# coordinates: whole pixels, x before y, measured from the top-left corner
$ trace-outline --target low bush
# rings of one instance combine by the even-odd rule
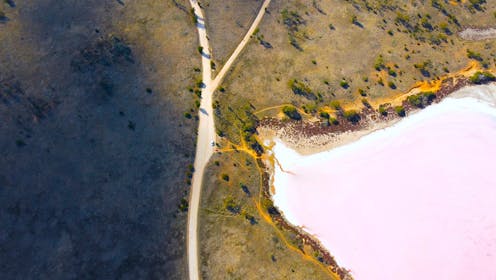
[[[359,122],[361,118],[359,114],[359,113],[354,110],[347,110],[349,111],[345,111],[343,115],[347,120],[355,124]]]
[[[385,104],[381,104],[378,109],[379,113],[383,116],[387,116],[388,114],[387,110],[387,106]]]
[[[474,59],[478,61],[482,61],[483,59],[480,53],[475,52],[468,49],[467,50],[467,57],[471,59]]]
[[[488,72],[483,72],[479,71],[474,74],[474,75],[470,77],[470,81],[475,84],[482,84],[490,82],[496,81],[496,78],[492,73]]]
[[[300,95],[310,100],[316,100],[317,98],[311,89],[304,83],[300,81],[295,79],[291,79],[288,84],[294,94]]]
[[[330,107],[336,110],[342,110],[342,108],[340,102],[336,100],[335,100],[330,103]]]
[[[301,120],[301,116],[297,110],[294,106],[284,106],[282,112],[291,119],[296,120]]]
[[[340,86],[345,89],[349,88],[349,83],[347,81],[343,80],[340,82]]]
[[[436,96],[436,94],[432,92],[423,92],[425,93],[421,93],[407,97],[407,102],[414,106],[419,108],[423,108],[429,105],[435,100]]]
[[[398,116],[402,117],[406,116],[406,114],[405,110],[403,106],[396,106],[395,108],[395,112],[396,112]]]
[[[319,116],[324,119],[328,120],[330,117],[330,115],[326,112],[320,112]]]
[[[229,175],[225,174],[222,174],[221,177],[224,181],[228,182],[230,180]]]

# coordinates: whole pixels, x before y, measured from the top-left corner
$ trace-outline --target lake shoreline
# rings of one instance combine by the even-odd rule
[[[281,139],[286,145],[304,155],[316,153],[329,150],[355,141],[375,131],[389,127],[411,114],[420,111],[427,106],[441,102],[446,97],[452,93],[464,87],[473,85],[467,77],[460,77],[456,79],[450,78],[444,81],[440,89],[436,94],[436,98],[428,105],[421,108],[413,106],[405,100],[402,105],[405,111],[405,116],[399,116],[392,107],[388,108],[385,115],[379,113],[373,109],[365,106],[359,113],[361,120],[357,123],[352,123],[348,121],[342,116],[338,116],[339,125],[327,125],[321,122],[309,122],[290,120],[282,120],[271,118],[265,118],[261,120],[257,130],[261,139],[265,140],[275,138]]]
[[[260,137],[270,151],[270,142],[275,138],[279,139],[290,148],[303,155],[307,155],[330,150],[351,143],[372,132],[392,126],[403,118],[395,114],[377,117],[378,113],[368,107],[360,112],[362,122],[358,124],[329,127],[321,124],[292,121],[284,121],[268,118],[261,121],[258,129]],[[321,257],[317,259],[328,267],[342,279],[353,279],[348,270],[340,266],[327,248],[317,238],[300,227],[292,224],[285,218],[283,213],[273,206],[277,210],[270,213],[272,218],[277,225],[295,234],[300,244],[309,246]],[[462,88],[474,85],[467,77],[461,77],[457,79],[449,79],[443,82],[441,88],[436,94],[436,98],[431,104],[439,103],[446,97]],[[274,194],[273,177],[278,159],[261,161],[261,165],[266,169],[263,175],[263,195],[273,203],[272,195]],[[403,102],[406,115],[422,110]],[[272,152],[267,153],[272,157]],[[299,248],[303,251],[303,245]]]

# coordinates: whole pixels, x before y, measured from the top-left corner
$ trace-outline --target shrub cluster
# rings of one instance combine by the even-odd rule
[[[297,110],[294,106],[284,106],[283,109],[283,113],[291,119],[296,120],[301,120],[301,116]]]
[[[414,106],[419,108],[423,108],[429,105],[435,100],[436,96],[436,94],[432,92],[425,92],[414,95],[412,95],[407,98],[407,102]]]
[[[492,74],[489,72],[483,72],[479,71],[474,74],[474,75],[470,77],[470,81],[475,84],[482,84],[490,82],[496,81],[496,77]]]

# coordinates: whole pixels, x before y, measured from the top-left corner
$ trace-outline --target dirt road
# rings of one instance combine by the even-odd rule
[[[216,141],[215,126],[212,105],[212,95],[223,79],[235,60],[239,55],[248,42],[251,36],[260,22],[271,0],[265,0],[257,16],[246,34],[226,63],[219,72],[213,81],[211,73],[211,53],[207,35],[205,19],[203,11],[196,0],[190,0],[190,4],[194,10],[197,20],[196,24],[199,37],[199,41],[202,51],[202,76],[203,84],[200,107],[198,134],[194,167],[195,171],[193,175],[190,196],[188,216],[187,242],[188,264],[189,276],[190,280],[200,280],[199,268],[198,245],[198,214],[200,202],[200,197],[204,171],[205,167],[214,151]]]

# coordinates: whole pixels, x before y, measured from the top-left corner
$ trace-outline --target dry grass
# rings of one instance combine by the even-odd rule
[[[2,234],[0,279],[62,278],[183,279],[187,278],[185,241],[186,213],[178,211],[178,206],[188,191],[187,179],[188,165],[193,162],[196,121],[182,117],[185,111],[196,110],[194,103],[198,98],[188,91],[198,73],[192,69],[201,65],[197,50],[197,33],[188,13],[176,7],[172,1],[16,1],[16,7],[9,7],[4,0],[0,5],[9,20],[0,24],[0,120],[0,160],[4,168],[0,169],[0,195]],[[188,7],[188,1],[177,0],[178,4]]]
[[[467,49],[482,54],[482,62],[488,67],[494,67],[494,41],[469,42],[460,40],[456,34],[464,26],[486,26],[491,25],[495,3],[485,4],[485,11],[472,12],[464,5],[443,4],[444,8],[458,19],[459,27],[430,4],[422,4],[418,1],[405,5],[403,1],[390,1],[392,8],[380,6],[378,1],[367,1],[373,8],[368,12],[361,0],[354,6],[348,1],[276,1],[272,3],[260,27],[260,35],[274,47],[268,50],[254,39],[224,82],[225,93],[216,95],[221,109],[218,120],[219,128],[229,135],[237,135],[232,125],[236,120],[236,115],[245,110],[246,104],[251,103],[253,112],[268,107],[291,103],[298,107],[308,107],[307,112],[323,110],[331,111],[330,101],[336,100],[351,107],[361,106],[361,99],[366,98],[372,103],[385,102],[423,82],[437,79],[443,75],[461,70],[474,60],[467,57]],[[291,79],[296,79],[312,90],[313,98],[294,94],[288,85]],[[405,26],[397,21],[398,13],[408,14],[410,26],[418,25],[415,33],[409,32]],[[423,20],[432,25],[432,32],[421,25]],[[431,42],[433,37],[446,38],[446,42]],[[274,116],[281,111],[273,110],[262,115]],[[357,20],[357,24],[351,23],[354,15]],[[291,39],[301,50],[290,44]],[[317,4],[322,13],[314,7],[313,2]],[[285,19],[295,23],[285,24]],[[446,34],[446,27],[452,35]],[[391,29],[392,35],[387,34]]]
[[[282,230],[277,229],[263,214],[258,209],[260,186],[260,174],[252,157],[242,152],[231,152],[213,156],[213,161],[208,169],[203,191],[200,214],[201,265],[203,279],[259,279],[263,277],[270,279],[308,279],[309,275],[314,279],[333,279],[326,268],[321,265],[310,252],[303,256],[301,251],[288,246],[294,246],[294,236]],[[229,181],[225,181],[222,177],[223,173],[229,175]],[[245,186],[245,192],[240,186]]]
[[[241,56],[217,93],[215,103],[218,134],[235,143],[256,143],[252,128],[261,117],[283,117],[281,112],[284,105],[293,105],[299,109],[304,119],[317,119],[321,110],[334,116],[336,103],[345,108],[361,109],[364,97],[377,109],[378,105],[391,101],[416,86],[422,86],[422,92],[436,89],[430,83],[473,64],[479,67],[495,68],[495,41],[489,40],[476,42],[462,41],[456,34],[466,26],[489,27],[494,24],[496,2],[488,1],[480,11],[470,7],[470,2],[438,1],[442,5],[435,7],[428,1],[372,1],[350,0],[273,0],[260,26],[260,30]],[[263,275],[271,279],[310,279],[319,279],[310,271],[315,270],[315,264],[304,260],[301,254],[294,254],[280,243],[272,242],[276,230],[265,222],[239,187],[240,181],[257,190],[258,171],[251,166],[244,168],[247,158],[240,152],[217,156],[220,166],[211,165],[202,196],[201,226],[200,231],[203,274],[207,279],[258,279]],[[231,200],[260,221],[257,225],[252,225],[240,214],[234,214],[225,209],[225,200]],[[481,58],[467,57],[467,49],[481,54]],[[300,89],[296,95],[289,85],[293,79]],[[229,174],[231,181],[225,182],[219,177],[224,173]],[[275,263],[269,258],[273,254],[284,257]],[[294,274],[288,273],[297,264],[299,270]],[[270,43],[272,48],[263,47],[262,41]],[[210,15],[219,11],[210,6]],[[210,25],[212,35],[218,26]],[[320,277],[330,277],[324,273]]]
[[[210,42],[213,54],[213,59],[220,65],[224,63],[234,50],[239,42],[248,30],[258,11],[263,1],[261,0],[235,0],[233,1],[211,0],[200,1],[205,10],[205,15],[207,22],[207,30],[209,34]]]

